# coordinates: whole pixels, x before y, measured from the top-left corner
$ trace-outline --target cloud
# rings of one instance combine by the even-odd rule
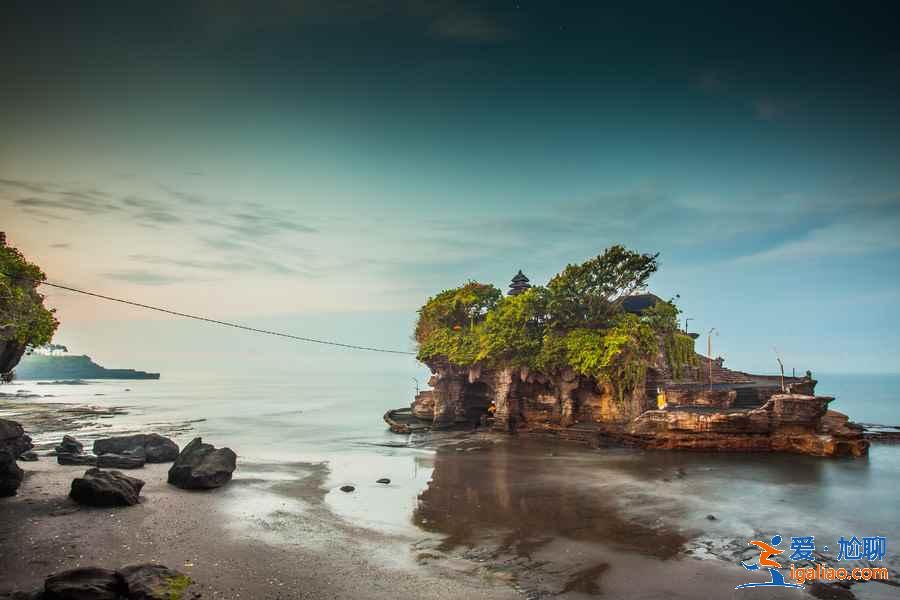
[[[77,197],[72,197],[65,200],[56,200],[34,197],[25,197],[13,201],[16,205],[24,208],[41,209],[46,212],[60,211],[72,213],[78,213],[97,214],[110,209],[91,200],[87,200]]]
[[[137,269],[128,269],[109,272],[100,275],[107,279],[137,284],[154,286],[167,285],[184,281],[185,279],[159,273],[160,272]]]
[[[129,256],[130,260],[150,265],[219,273],[226,273],[260,271],[278,274],[294,274],[296,270],[288,265],[263,257],[254,256],[252,260],[222,260],[204,260],[184,258],[172,258],[152,255],[134,254]]]
[[[900,249],[900,237],[896,236],[900,225],[898,220],[869,220],[865,219],[833,224],[815,230],[807,235],[786,241],[770,249],[741,258],[741,262],[763,262],[796,261],[834,257],[856,256],[891,251]]]
[[[67,249],[71,248],[72,245],[69,243],[55,243],[50,245],[51,248],[63,249]]]
[[[31,192],[40,194],[48,192],[48,189],[43,185],[31,182],[21,180],[5,179],[0,179],[0,186],[18,188]]]

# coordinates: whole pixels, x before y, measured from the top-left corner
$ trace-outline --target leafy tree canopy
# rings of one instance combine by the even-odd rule
[[[620,311],[620,304],[622,300],[645,286],[649,278],[658,269],[657,254],[641,254],[627,249],[620,245],[613,245],[598,256],[578,265],[567,265],[563,271],[552,278],[548,284],[551,325],[556,328],[567,329],[578,327],[603,328],[609,326]]]
[[[621,397],[644,380],[647,367],[654,362],[662,343],[674,373],[694,360],[692,339],[680,332],[677,319],[679,311],[673,302],[659,302],[639,315],[627,314],[622,309],[622,300],[643,287],[657,267],[657,255],[641,254],[614,245],[598,256],[579,265],[569,265],[545,287],[535,286],[518,295],[504,297],[494,286],[472,282],[433,297],[420,309],[416,332],[420,361],[442,356],[455,365],[466,366],[481,363],[494,367],[511,366],[526,367],[550,373],[569,368],[577,373],[610,383]]]
[[[0,250],[0,340],[7,341],[13,340],[23,345],[38,346],[49,343],[59,324],[54,315],[55,310],[46,308],[44,304],[44,297],[37,290],[38,283],[45,280],[46,276],[38,266],[26,260],[20,251],[13,247],[3,246]]]

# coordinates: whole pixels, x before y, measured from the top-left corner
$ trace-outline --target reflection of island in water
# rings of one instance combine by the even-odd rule
[[[411,519],[417,527],[443,536],[431,546],[419,542],[415,547],[421,561],[446,565],[463,558],[480,577],[509,576],[519,589],[542,594],[578,593],[590,595],[626,591],[633,585],[651,595],[664,592],[671,584],[668,577],[701,579],[714,572],[723,593],[746,581],[745,572],[737,567],[739,560],[749,558],[747,539],[756,531],[815,534],[832,537],[845,530],[869,530],[887,514],[868,516],[850,510],[855,490],[872,485],[868,461],[825,461],[809,456],[697,453],[612,449],[597,451],[529,439],[481,434],[455,446],[439,445],[433,457],[418,459],[433,469],[430,483],[420,494]],[[849,518],[823,524],[817,516],[834,508]],[[632,577],[636,569],[656,574],[637,583]]]
[[[446,550],[459,546],[476,546],[487,538],[498,537],[501,545],[521,554],[530,554],[530,550],[558,536],[576,541],[593,542],[661,558],[674,557],[679,553],[686,538],[680,533],[648,525],[642,520],[625,516],[620,508],[621,498],[615,497],[620,487],[591,477],[581,462],[571,460],[571,450],[538,443],[512,441],[482,448],[470,446],[462,451],[452,448],[440,448],[435,455],[432,480],[421,494],[413,518],[415,524],[426,530],[447,535],[442,548]]]

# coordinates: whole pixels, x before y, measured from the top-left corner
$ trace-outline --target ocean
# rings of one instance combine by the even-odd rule
[[[326,466],[327,507],[351,524],[417,539],[434,539],[447,548],[470,548],[485,543],[485,534],[520,545],[567,541],[664,558],[677,555],[737,561],[747,549],[747,541],[762,535],[811,536],[836,551],[839,537],[884,536],[887,540],[887,565],[900,570],[900,445],[873,445],[866,459],[830,459],[780,454],[727,454],[584,448],[521,440],[506,436],[468,438],[451,435],[413,439],[388,432],[381,415],[411,401],[415,385],[408,372],[319,373],[311,367],[289,375],[165,376],[159,381],[96,381],[81,385],[46,385],[18,381],[2,391],[38,395],[26,401],[123,408],[124,413],[96,421],[74,433],[82,440],[128,431],[175,430],[180,445],[199,435],[207,442],[232,448],[240,455],[236,478],[255,482],[233,498],[236,519],[265,520],[270,512],[292,509],[289,499],[279,502],[279,482],[302,476],[309,463]],[[899,376],[819,376],[818,392],[838,397],[831,407],[859,422],[900,425]],[[63,431],[49,431],[35,436],[35,442],[44,450],[59,440]],[[352,495],[338,491],[340,485],[355,485]],[[382,476],[392,480],[389,486],[374,483]],[[16,417],[7,410],[0,416]]]

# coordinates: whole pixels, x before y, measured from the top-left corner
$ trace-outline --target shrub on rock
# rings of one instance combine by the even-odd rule
[[[201,437],[196,437],[181,452],[168,472],[168,483],[184,489],[209,489],[219,487],[231,480],[232,474],[236,467],[236,454],[229,448],[216,449],[213,445],[203,443]]]

